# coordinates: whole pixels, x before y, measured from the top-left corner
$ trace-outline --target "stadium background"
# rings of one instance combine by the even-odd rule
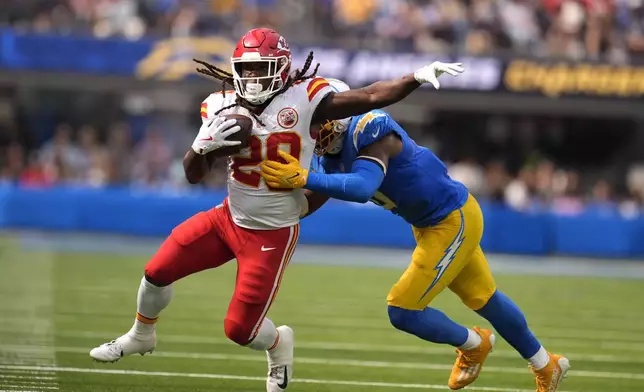
[[[570,355],[574,369],[565,391],[644,391],[643,345],[627,339],[644,328],[641,281],[625,278],[644,278],[644,216],[644,2],[632,0],[3,0],[0,15],[0,225],[4,230],[0,260],[0,390],[133,390],[152,383],[156,390],[255,390],[263,372],[262,357],[243,353],[221,340],[221,323],[234,275],[234,265],[185,280],[165,318],[167,339],[152,358],[126,360],[109,370],[86,361],[88,349],[128,328],[138,279],[147,256],[174,225],[195,212],[212,206],[224,198],[225,173],[223,165],[200,187],[184,181],[181,159],[200,125],[199,103],[220,85],[194,73],[193,57],[226,65],[236,39],[252,26],[273,26],[289,39],[297,67],[313,49],[323,76],[341,78],[354,87],[404,74],[435,60],[464,62],[467,72],[456,79],[444,78],[441,92],[424,89],[388,109],[419,143],[430,147],[448,164],[451,175],[465,183],[482,202],[486,219],[484,246],[505,290],[515,296],[546,345]],[[387,324],[382,303],[387,290],[407,262],[413,242],[409,227],[378,207],[333,201],[303,223],[300,247],[273,312],[302,335],[297,391],[350,391],[415,388],[440,389],[452,360],[452,351],[423,345],[397,333]],[[493,391],[528,390],[532,382],[508,347],[502,345],[487,375],[478,384]],[[460,322],[479,322],[448,295],[438,302]]]

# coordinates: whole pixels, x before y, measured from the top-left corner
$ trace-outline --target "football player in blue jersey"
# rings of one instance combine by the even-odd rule
[[[387,296],[389,319],[394,327],[428,341],[455,346],[458,354],[448,382],[450,389],[461,389],[477,379],[484,363],[495,342],[495,335],[489,330],[476,327],[469,329],[456,323],[439,310],[430,306],[431,301],[447,287],[458,295],[464,304],[489,321],[498,333],[528,361],[536,379],[537,392],[555,392],[570,366],[567,358],[547,352],[530,330],[522,311],[497,288],[480,245],[483,229],[483,216],[478,203],[463,184],[450,178],[443,162],[430,150],[417,145],[385,111],[375,110],[356,117],[328,122],[321,129],[317,139],[316,153],[320,158],[318,169],[306,170],[295,158],[284,152],[280,153],[285,162],[265,161],[261,166],[262,176],[270,187],[291,189],[304,188],[308,199],[317,201],[308,214],[321,206],[328,197],[362,203],[371,201],[399,216],[410,224],[417,244],[410,265]],[[336,91],[349,90],[348,86],[340,80],[328,79]]]

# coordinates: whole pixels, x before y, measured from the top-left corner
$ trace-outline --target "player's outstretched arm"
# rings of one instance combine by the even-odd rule
[[[452,64],[435,62],[430,65],[424,67],[412,74],[388,81],[380,81],[363,88],[330,94],[322,100],[316,109],[313,118],[313,122],[328,120],[341,119],[362,114],[374,109],[384,108],[405,98],[413,91],[425,83],[430,83],[437,89],[441,88],[437,78],[444,73],[454,76],[457,76],[464,71],[461,62]]]

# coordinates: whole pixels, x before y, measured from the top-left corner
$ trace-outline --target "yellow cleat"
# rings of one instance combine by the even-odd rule
[[[453,390],[457,390],[465,387],[472,383],[478,378],[484,362],[493,348],[495,337],[490,330],[474,327],[473,330],[481,336],[482,340],[481,344],[476,348],[469,350],[456,349],[458,355],[450,376],[448,383],[449,388]]]
[[[532,372],[535,374],[537,388],[535,392],[556,392],[561,381],[565,377],[567,372],[570,368],[569,360],[563,356],[554,354],[548,353],[550,359],[547,365],[543,369],[537,370],[531,367]]]

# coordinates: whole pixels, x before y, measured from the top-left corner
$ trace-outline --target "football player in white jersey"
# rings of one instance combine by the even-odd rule
[[[242,114],[253,118],[253,127],[248,146],[228,158],[228,196],[223,203],[210,210],[198,213],[176,227],[148,263],[138,291],[137,312],[133,327],[125,335],[91,350],[90,356],[99,362],[114,362],[127,355],[152,352],[156,345],[155,324],[160,313],[171,301],[173,282],[193,273],[220,266],[233,259],[237,259],[238,271],[235,290],[224,322],[225,335],[232,341],[255,350],[266,351],[269,368],[267,392],[285,391],[292,376],[294,337],[292,329],[287,326],[276,327],[266,315],[278,291],[282,277],[296,246],[299,233],[299,218],[308,212],[308,201],[301,190],[283,191],[268,187],[260,175],[259,165],[266,159],[279,160],[278,150],[284,149],[304,163],[310,163],[317,135],[309,130],[320,128],[314,125],[329,119],[341,119],[390,105],[402,99],[424,83],[431,83],[438,89],[438,76],[445,73],[455,76],[464,71],[460,65],[436,62],[409,75],[390,81],[378,82],[364,88],[335,93],[325,78],[316,77],[317,66],[311,74],[306,75],[314,57],[311,52],[302,69],[291,74],[291,53],[284,37],[269,28],[252,29],[240,39],[232,56],[232,74],[204,62],[198,71],[234,85],[235,91],[212,94],[201,105],[203,124],[191,148],[183,158],[187,181],[197,183],[207,175],[218,149],[238,145],[242,142],[225,139],[241,129],[235,120],[226,120],[221,114]]]

